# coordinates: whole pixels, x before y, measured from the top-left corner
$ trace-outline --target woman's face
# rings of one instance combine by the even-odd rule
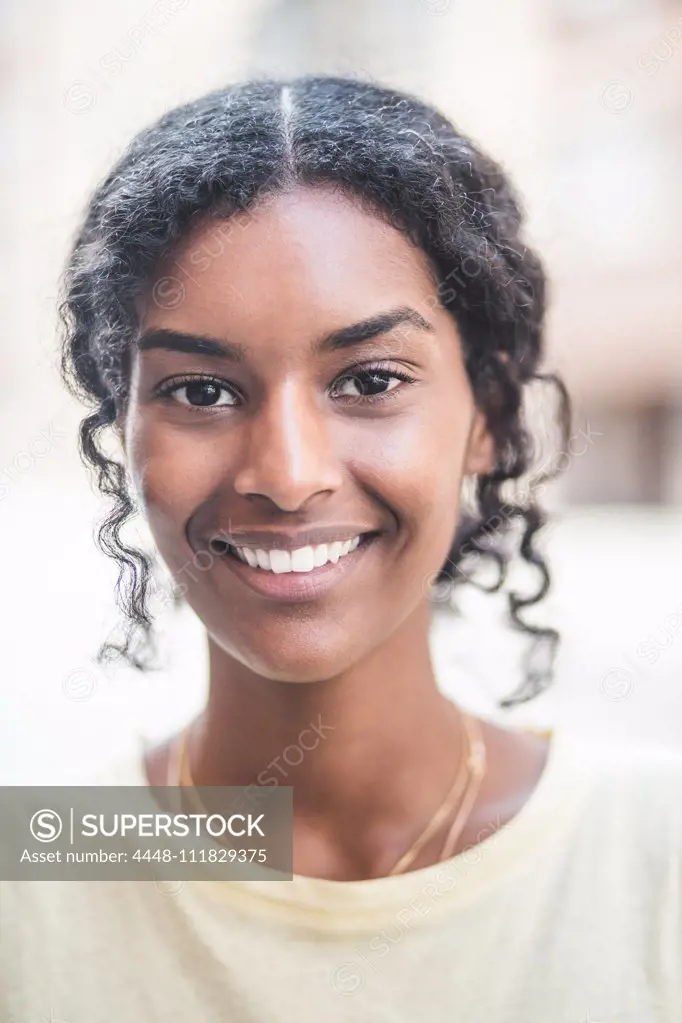
[[[203,223],[159,270],[140,309],[141,333],[133,354],[130,398],[122,427],[129,470],[160,553],[214,643],[256,673],[275,680],[308,682],[336,676],[385,642],[412,614],[423,613],[429,584],[446,560],[456,527],[463,473],[487,472],[493,465],[492,442],[473,403],[456,327],[439,302],[426,257],[393,228],[331,188],[296,188],[226,222]]]

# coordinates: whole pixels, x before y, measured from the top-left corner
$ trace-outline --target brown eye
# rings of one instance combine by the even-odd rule
[[[178,389],[178,395],[184,391],[186,403],[191,405],[212,406],[220,403],[219,400],[223,388],[214,382],[210,381],[197,381],[184,385]]]
[[[164,386],[160,392],[161,397],[167,397],[186,407],[199,408],[232,407],[237,404],[236,396],[231,391],[224,382],[211,378],[191,378],[180,381],[176,380]]]
[[[332,396],[357,400],[364,399],[369,402],[378,401],[386,397],[392,396],[394,392],[400,389],[401,383],[409,384],[414,382],[414,378],[405,372],[390,367],[374,366],[368,366],[357,368],[346,372],[338,379],[332,390]]]
[[[368,395],[373,396],[390,391],[401,382],[391,374],[383,372],[377,372],[361,371],[342,379],[334,394],[345,397],[358,397]]]

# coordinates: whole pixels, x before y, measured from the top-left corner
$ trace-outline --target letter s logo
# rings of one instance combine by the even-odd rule
[[[48,809],[43,809],[35,813],[32,817],[29,825],[32,836],[38,841],[45,843],[55,841],[61,833],[63,827],[61,818],[55,811]]]

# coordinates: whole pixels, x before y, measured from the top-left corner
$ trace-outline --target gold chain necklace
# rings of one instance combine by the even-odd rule
[[[486,747],[478,721],[466,712],[459,710],[466,741],[462,745],[462,753],[453,785],[419,836],[399,859],[387,876],[392,876],[403,872],[411,865],[428,842],[445,822],[461,798],[459,809],[445,839],[438,862],[451,856],[475,803],[486,769]],[[194,806],[203,813],[208,812],[200,798],[193,780],[188,755],[188,743],[190,728],[189,724],[181,733],[176,744],[176,756],[168,758],[167,785],[176,785],[188,790],[189,797]]]
[[[486,749],[481,730],[477,720],[467,713],[460,710],[461,720],[467,743],[462,742],[462,752],[453,785],[443,801],[415,841],[401,857],[389,873],[389,876],[403,872],[411,865],[428,842],[445,822],[461,798],[460,808],[449,830],[437,862],[442,861],[450,856],[473,808],[486,768]]]

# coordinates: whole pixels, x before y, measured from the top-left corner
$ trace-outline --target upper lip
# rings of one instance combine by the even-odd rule
[[[212,536],[211,540],[222,540],[234,546],[272,550],[291,550],[325,543],[342,542],[354,539],[357,535],[379,532],[365,526],[338,524],[326,526],[312,526],[304,529],[283,531],[263,530],[245,530],[241,529],[221,530]]]

